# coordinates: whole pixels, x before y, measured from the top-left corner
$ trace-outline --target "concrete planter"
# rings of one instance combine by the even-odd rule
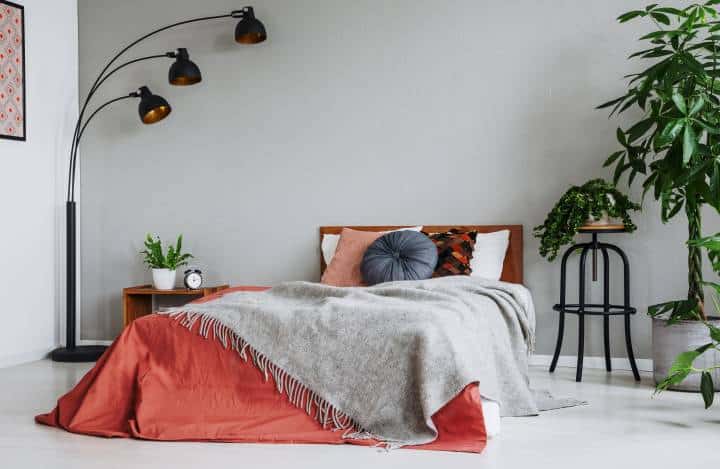
[[[658,383],[666,377],[671,366],[678,354],[695,349],[711,341],[710,340],[708,329],[701,321],[681,321],[668,327],[665,319],[652,318],[652,348],[655,382]],[[720,352],[712,350],[706,352],[695,360],[694,365],[697,368],[704,368],[720,364]],[[700,374],[691,374],[686,380],[679,384],[669,388],[670,390],[700,392]],[[712,373],[715,390],[720,392],[720,369],[716,369]],[[708,322],[720,327],[720,319],[713,318]]]

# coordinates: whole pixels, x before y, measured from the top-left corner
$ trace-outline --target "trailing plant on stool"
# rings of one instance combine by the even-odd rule
[[[571,243],[579,228],[584,225],[592,218],[599,219],[605,214],[613,218],[621,219],[627,231],[634,232],[636,228],[628,212],[640,209],[639,205],[629,200],[629,198],[603,179],[593,179],[580,186],[574,186],[565,192],[547,216],[543,224],[534,228],[533,233],[535,237],[540,238],[540,255],[552,261],[556,258],[561,247]]]

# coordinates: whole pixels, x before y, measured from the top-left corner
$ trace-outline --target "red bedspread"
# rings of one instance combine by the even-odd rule
[[[252,363],[243,361],[234,350],[223,348],[219,341],[206,339],[166,316],[151,315],[135,321],[127,327],[96,364],[73,389],[59,399],[57,406],[52,412],[35,417],[37,422],[62,428],[71,432],[108,437],[129,437],[152,440],[176,440],[286,443],[376,444],[372,441],[343,439],[342,433],[325,429],[303,410],[292,405]],[[439,434],[435,442],[415,448],[452,451],[481,452],[487,442],[478,385],[471,384],[432,417]]]

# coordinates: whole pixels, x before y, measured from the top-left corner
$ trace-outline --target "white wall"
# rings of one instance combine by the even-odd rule
[[[0,298],[2,325],[0,329],[0,367],[41,358],[59,342],[57,312],[60,303],[57,267],[63,241],[56,234],[62,221],[65,160],[71,138],[73,121],[77,111],[77,6],[75,0],[23,0],[26,18],[27,142],[0,140],[0,196],[2,211],[0,234],[3,261],[0,265]]]
[[[637,68],[625,58],[637,48],[641,27],[616,24],[615,16],[644,2],[632,0],[581,1],[573,0],[454,1],[403,0],[255,0],[256,13],[268,27],[270,40],[254,48],[232,43],[233,20],[187,26],[148,41],[129,58],[187,46],[206,78],[199,87],[173,88],[166,84],[167,61],[139,64],[109,81],[103,97],[113,97],[146,83],[175,107],[170,119],[150,128],[139,125],[134,104],[123,103],[100,116],[85,140],[82,185],[83,339],[111,339],[121,330],[121,288],[150,280],[137,254],[144,234],[150,230],[169,237],[181,232],[212,282],[272,284],[289,279],[318,279],[318,226],[341,224],[481,224],[522,223],[526,229],[526,279],[535,296],[538,313],[538,352],[551,353],[555,339],[557,318],[550,308],[557,301],[559,266],[540,259],[531,232],[569,185],[609,173],[601,168],[605,156],[616,149],[614,130],[618,123],[593,107],[624,92],[622,76]],[[85,90],[113,50],[153,28],[176,20],[231,11],[246,4],[235,0],[196,1],[79,0],[81,88]],[[649,304],[684,294],[686,282],[683,221],[662,226],[655,205],[649,203],[635,235],[613,237],[628,253],[632,266],[633,302],[642,312]],[[650,356],[650,322],[640,314],[633,320],[638,357]],[[590,320],[587,336],[588,354],[602,355],[602,324]],[[613,325],[613,356],[625,356],[621,327]],[[568,320],[565,354],[575,354],[575,321]],[[719,228],[716,214],[705,229]],[[597,285],[590,289],[596,299],[602,293]]]

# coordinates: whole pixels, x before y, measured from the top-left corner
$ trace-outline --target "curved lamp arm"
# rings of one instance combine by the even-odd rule
[[[78,134],[77,141],[79,143],[85,131],[89,124],[96,115],[102,110],[112,104],[119,101],[132,98],[137,98],[141,95],[137,92],[132,92],[127,95],[118,97],[110,100],[106,102],[97,108],[87,119]]]
[[[174,52],[168,52],[164,54],[159,54],[137,58],[126,62],[114,68],[108,72],[98,81],[94,85],[89,91],[81,112],[78,117],[75,128],[70,151],[70,162],[68,170],[68,183],[67,200],[74,200],[75,169],[77,160],[77,155],[80,135],[84,129],[82,122],[83,117],[89,103],[95,93],[104,82],[114,74],[120,70],[132,64],[143,61],[158,58],[175,58],[178,54]]]
[[[159,28],[144,35],[124,47],[118,52],[114,56],[104,67],[93,83],[84,101],[75,127],[74,136],[71,148],[68,182],[67,201],[74,201],[74,189],[76,166],[76,160],[77,148],[82,125],[82,121],[90,100],[101,84],[105,81],[106,73],[121,56],[130,49],[139,43],[159,33],[172,28],[187,24],[204,21],[227,18],[244,18],[247,11],[251,11],[249,7],[238,10],[234,10],[227,14],[202,17],[195,18],[178,22]],[[111,75],[124,66],[135,62],[131,61],[110,71],[107,76]]]

